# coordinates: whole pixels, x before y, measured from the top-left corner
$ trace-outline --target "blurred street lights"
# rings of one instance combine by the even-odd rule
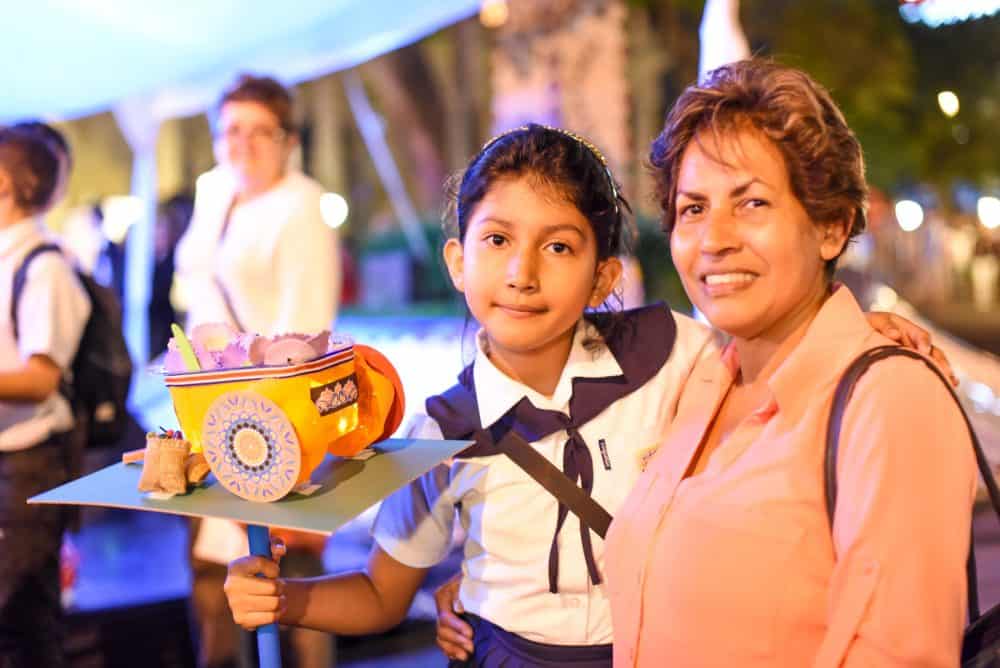
[[[960,109],[960,104],[959,99],[953,91],[945,90],[938,93],[937,98],[938,104],[941,110],[947,117],[951,118],[957,115]]]
[[[481,6],[479,16],[481,24],[487,28],[494,29],[502,27],[507,21],[509,17],[509,8],[506,0],[484,0]]]
[[[320,196],[320,208],[321,216],[325,224],[333,229],[339,228],[347,219],[349,212],[349,206],[346,200],[342,195],[332,192],[327,192]]]
[[[924,220],[924,211],[920,204],[912,200],[901,200],[895,204],[895,213],[898,223],[903,230],[907,232],[912,232],[919,228]]]
[[[993,230],[1000,227],[1000,198],[989,196],[979,197],[977,204],[977,214],[982,225],[988,229]]]

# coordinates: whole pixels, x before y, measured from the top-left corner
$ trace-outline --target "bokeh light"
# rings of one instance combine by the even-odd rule
[[[104,235],[111,243],[119,244],[123,242],[130,227],[142,218],[144,211],[144,202],[140,197],[129,195],[115,195],[106,197],[102,202],[101,207],[103,217],[101,228]]]
[[[924,219],[924,211],[920,204],[912,200],[900,200],[895,205],[895,213],[898,223],[903,230],[909,232],[914,231],[920,227]]]
[[[943,113],[950,118],[958,114],[960,107],[960,102],[958,97],[953,91],[945,90],[938,93],[937,98],[938,105]]]
[[[506,0],[484,0],[481,6],[479,17],[481,23],[484,27],[494,29],[503,26],[507,21],[509,17],[509,8]]]
[[[1000,227],[1000,198],[989,196],[980,197],[977,203],[977,214],[983,226],[991,230]]]
[[[320,196],[320,211],[324,222],[330,227],[335,229],[341,226],[347,219],[349,212],[349,206],[345,198],[339,194],[331,192],[327,192]]]

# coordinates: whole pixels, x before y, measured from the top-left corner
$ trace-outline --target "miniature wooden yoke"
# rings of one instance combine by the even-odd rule
[[[181,428],[195,451],[203,451],[211,471],[222,486],[243,499],[266,502],[278,500],[306,481],[327,454],[349,457],[394,433],[404,413],[404,396],[398,375],[389,360],[373,349],[359,344],[347,344],[303,363],[278,366],[258,366],[168,374],[165,378]]]

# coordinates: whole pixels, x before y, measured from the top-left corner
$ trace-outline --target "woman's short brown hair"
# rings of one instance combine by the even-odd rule
[[[865,228],[868,189],[861,146],[828,92],[802,71],[764,59],[750,59],[723,66],[709,72],[704,82],[687,87],[667,116],[664,129],[651,146],[650,159],[656,184],[656,193],[663,212],[662,225],[668,235],[672,230],[676,215],[676,186],[681,159],[689,143],[705,130],[718,137],[750,126],[772,141],[783,157],[793,191],[812,220],[817,223],[844,221],[848,224],[848,239],[859,235]],[[832,270],[835,259],[827,265]]]
[[[11,181],[14,202],[17,207],[27,212],[34,213],[45,208],[54,194],[59,179],[59,159],[51,145],[43,138],[33,131],[15,128],[0,128],[0,167],[8,174]]]
[[[220,98],[216,108],[216,113],[220,112],[223,106],[229,102],[254,102],[263,106],[273,113],[278,120],[280,127],[287,133],[292,133],[295,129],[293,114],[293,99],[290,91],[272,77],[261,77],[249,74],[242,74],[229,88],[225,90]]]

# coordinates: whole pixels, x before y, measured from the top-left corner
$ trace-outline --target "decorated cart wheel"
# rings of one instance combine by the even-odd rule
[[[250,391],[233,391],[221,395],[209,407],[204,420],[203,437],[204,454],[213,473],[220,484],[237,496],[251,501],[266,502],[278,500],[288,494],[295,485],[301,471],[301,452],[298,437],[284,412],[270,399]]]

